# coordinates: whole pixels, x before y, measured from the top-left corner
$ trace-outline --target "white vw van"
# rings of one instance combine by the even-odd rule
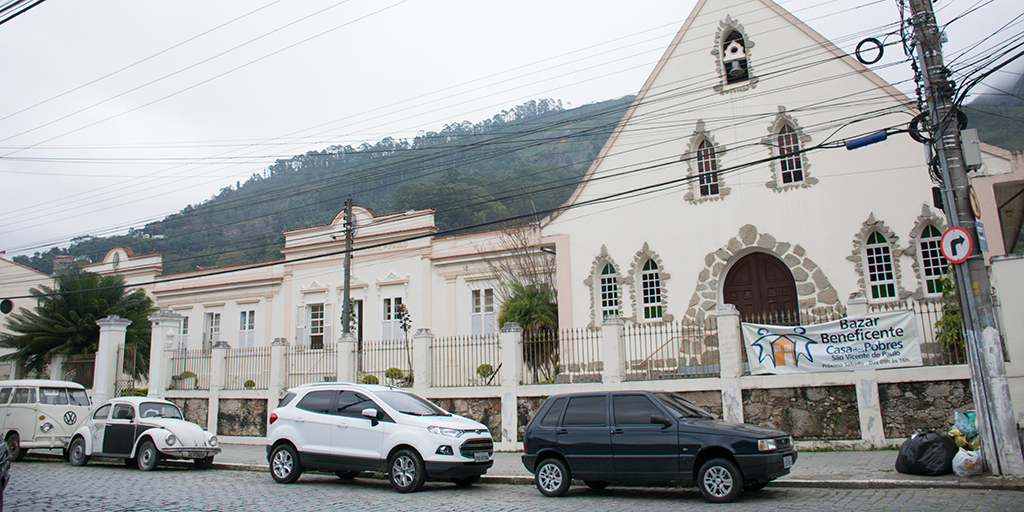
[[[73,382],[49,380],[26,379],[0,381],[0,429],[8,446],[12,461],[22,460],[29,449],[62,449],[66,451],[68,442],[76,429],[87,421],[90,413],[90,403],[84,386]]]

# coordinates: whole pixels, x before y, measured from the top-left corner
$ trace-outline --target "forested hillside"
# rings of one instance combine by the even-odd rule
[[[327,223],[342,209],[347,196],[352,195],[355,203],[382,213],[424,207],[436,208],[436,225],[444,232],[553,208],[565,201],[623,114],[633,97],[627,97],[565,110],[560,101],[545,99],[527,102],[477,123],[466,122],[446,124],[439,132],[421,132],[412,141],[389,138],[357,147],[335,146],[277,161],[264,172],[225,188],[213,198],[121,236],[77,238],[68,248],[12,258],[16,262],[51,274],[56,256],[78,256],[96,261],[115,245],[129,246],[135,253],[163,252],[164,273],[274,259],[279,258],[285,230]]]

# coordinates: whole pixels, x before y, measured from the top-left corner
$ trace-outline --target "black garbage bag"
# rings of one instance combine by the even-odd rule
[[[900,473],[935,476],[953,473],[952,463],[957,451],[957,447],[951,438],[945,433],[932,430],[919,431],[901,444],[895,465],[895,469]]]

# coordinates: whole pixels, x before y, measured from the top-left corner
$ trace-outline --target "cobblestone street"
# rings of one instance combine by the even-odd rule
[[[444,482],[429,483],[420,493],[404,494],[395,493],[386,481],[366,478],[346,482],[327,474],[306,474],[294,485],[275,484],[266,472],[164,468],[146,473],[131,467],[91,465],[77,468],[63,462],[28,461],[14,464],[4,502],[7,511],[218,511],[289,510],[300,511],[377,510],[416,511],[601,511],[704,510],[781,510],[932,511],[1024,511],[1024,492],[954,489],[890,489],[874,490],[794,488],[771,488],[743,495],[737,503],[722,505],[707,504],[696,489],[610,487],[604,491],[594,491],[584,486],[574,486],[565,497],[552,499],[541,496],[533,485],[479,484],[469,488],[459,488]]]

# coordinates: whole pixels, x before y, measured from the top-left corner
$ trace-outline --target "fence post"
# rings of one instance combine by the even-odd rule
[[[603,360],[602,381],[605,385],[622,383],[625,377],[625,347],[623,341],[623,335],[624,323],[621,317],[617,315],[613,315],[603,318],[601,330]]]
[[[340,382],[354,382],[357,380],[355,359],[357,350],[357,340],[354,334],[342,334],[337,343],[337,380]]]
[[[501,376],[501,437],[495,449],[505,451],[516,451],[518,447],[518,401],[517,388],[521,379],[521,374],[523,367],[523,355],[522,328],[515,322],[508,322],[501,327],[499,337]]]
[[[115,390],[115,381],[119,372],[117,356],[118,347],[124,345],[127,329],[132,321],[113,315],[101,319],[95,322],[100,328],[100,333],[95,361],[93,395],[93,402],[99,404],[113,397]]]
[[[716,315],[719,350],[721,388],[722,392],[723,420],[739,423],[743,423],[743,406],[742,389],[740,385],[740,377],[742,373],[742,354],[741,350],[745,350],[740,327],[740,317],[739,312],[733,304],[725,303],[718,307]]]
[[[287,385],[286,379],[287,375],[287,370],[286,351],[288,344],[286,338],[274,338],[271,347],[268,392],[268,411],[272,411],[277,405],[281,397],[281,392]]]
[[[163,390],[162,384],[168,379],[163,373],[166,367],[163,360],[166,348],[173,348],[174,337],[179,333],[183,316],[167,310],[161,310],[147,318],[151,321],[150,354],[147,397],[159,397]]]
[[[413,386],[414,392],[426,396],[429,389],[432,385],[432,370],[431,347],[434,336],[429,328],[421,328],[416,331],[413,337],[413,356],[412,360]]]
[[[209,396],[207,429],[217,435],[221,435],[218,431],[219,405],[219,395],[221,390],[225,387],[226,379],[226,354],[230,346],[228,342],[224,341],[218,341],[213,345],[211,353]]]
[[[67,357],[65,354],[56,354],[51,357],[49,369],[49,378],[52,380],[65,380],[64,377],[63,367]]]
[[[854,292],[849,297],[847,303],[847,316],[856,316],[863,315],[868,313],[868,301],[862,292]]]

